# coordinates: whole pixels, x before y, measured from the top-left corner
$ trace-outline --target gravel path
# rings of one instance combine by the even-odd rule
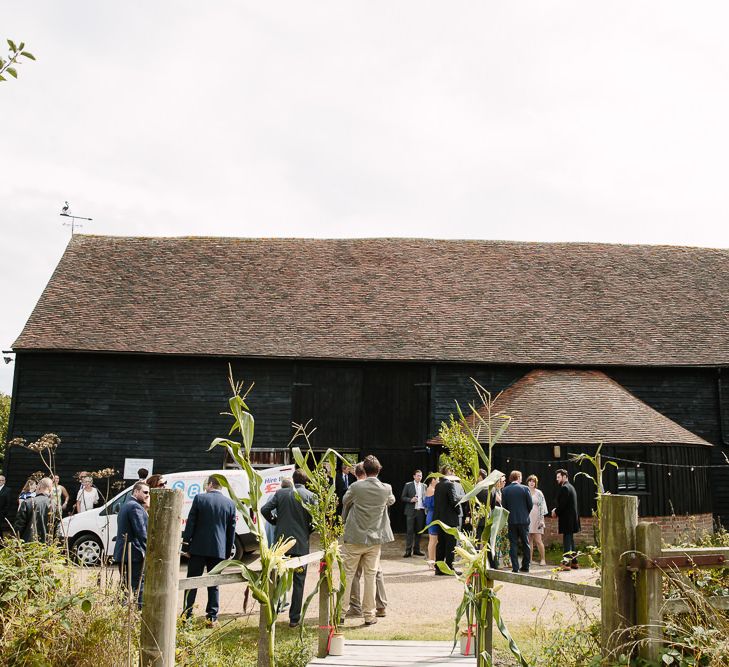
[[[462,595],[462,586],[453,577],[436,577],[421,557],[401,558],[404,551],[404,536],[397,536],[397,540],[384,548],[382,563],[388,600],[387,617],[378,619],[376,626],[364,627],[361,618],[347,618],[345,625],[347,635],[355,638],[389,639],[450,639],[453,634],[454,614]],[[502,584],[499,595],[503,617],[511,629],[526,631],[538,622],[546,628],[578,621],[578,613],[575,602],[569,595],[509,584]],[[235,585],[221,587],[221,616],[239,616],[243,614],[243,587]],[[588,570],[553,573],[551,567],[532,567],[533,573],[557,577],[564,580],[594,583],[598,573]],[[599,601],[591,598],[579,598],[579,604],[586,610],[599,613]],[[318,610],[316,596],[307,613],[307,624],[316,625]],[[317,568],[309,566],[307,576],[306,592],[313,590],[317,576]],[[195,614],[203,615],[207,592],[202,590],[198,592]],[[281,614],[280,621],[288,621],[287,615]],[[257,613],[249,620],[257,624]],[[179,574],[184,577],[184,565]]]

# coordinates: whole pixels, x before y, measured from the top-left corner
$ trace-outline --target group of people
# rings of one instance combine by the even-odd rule
[[[81,513],[98,506],[103,502],[103,495],[93,483],[93,479],[90,474],[80,473],[80,486],[73,504],[67,488],[61,484],[58,474],[40,478],[32,477],[27,480],[19,495],[15,498],[6,484],[4,475],[0,475],[0,539],[5,534],[14,533],[26,541],[46,540],[53,537],[58,529],[61,518],[71,512]]]
[[[476,496],[482,504],[489,504],[490,508],[501,507],[509,511],[508,523],[509,555],[513,572],[529,572],[535,547],[540,558],[540,565],[546,565],[543,537],[546,525],[545,518],[550,515],[558,519],[558,531],[563,537],[563,554],[562,569],[574,569],[578,568],[574,534],[581,530],[576,492],[570,481],[567,470],[560,469],[555,472],[558,488],[556,505],[550,512],[543,493],[538,487],[539,481],[536,475],[528,475],[526,486],[522,482],[522,473],[516,469],[510,473],[508,483],[504,475],[489,492],[484,489]],[[404,485],[401,496],[406,522],[406,541],[404,557],[425,556],[420,547],[420,537],[424,527],[428,526],[427,562],[437,575],[446,574],[435,566],[435,561],[442,561],[452,570],[456,543],[456,538],[433,521],[439,521],[449,527],[462,528],[471,522],[467,503],[461,502],[465,494],[462,485],[449,466],[440,469],[441,477],[431,477],[428,484],[423,483],[421,470],[414,471],[412,480]],[[499,568],[500,553],[497,545],[489,554],[491,568]],[[483,534],[485,518],[481,517],[475,528],[477,537]],[[486,479],[486,471],[480,470],[480,480]],[[521,563],[518,558],[520,546],[522,553]]]
[[[215,476],[210,476],[204,483],[204,493],[197,494],[193,500],[182,537],[182,553],[188,557],[187,577],[197,577],[231,556],[235,537],[236,512],[234,502],[222,493],[221,484]],[[144,563],[146,556],[150,489],[167,487],[167,482],[163,475],[153,475],[145,479],[141,479],[134,484],[129,499],[122,506],[117,519],[117,535],[113,558],[119,565],[122,582],[135,597],[137,604],[141,609],[144,589]],[[206,621],[211,626],[217,623],[219,608],[219,595],[218,586],[208,587],[208,598],[206,608]],[[183,615],[190,618],[198,590],[191,589],[185,592]]]

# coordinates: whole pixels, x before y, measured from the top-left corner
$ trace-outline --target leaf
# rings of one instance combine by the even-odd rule
[[[10,67],[8,67],[5,71],[12,76],[17,79],[17,73],[15,69]]]
[[[461,504],[468,501],[482,491],[480,490],[489,489],[497,483],[500,478],[505,474],[495,468],[485,479],[477,483],[470,492],[469,492],[458,502]]]
[[[92,608],[92,604],[91,602],[88,598],[83,600],[81,604],[81,608],[84,613],[89,613]]]
[[[506,415],[499,415],[497,418],[505,420],[498,429],[495,435],[493,436],[491,444],[494,445],[498,442],[508,428],[511,421],[511,417]]]
[[[4,78],[1,74],[0,76],[0,81],[6,81],[5,76]]]
[[[20,54],[24,57],[30,60],[31,60],[35,61],[36,59],[34,55],[29,52],[25,51],[24,51]]]
[[[10,50],[14,52],[18,50],[15,44],[11,39],[6,39],[7,43],[10,49]]]
[[[522,667],[530,667],[529,664],[514,641],[509,632],[500,615],[500,601],[498,597],[491,592],[489,596],[492,601],[493,617],[499,631],[509,644],[509,648],[514,656],[516,657]]]

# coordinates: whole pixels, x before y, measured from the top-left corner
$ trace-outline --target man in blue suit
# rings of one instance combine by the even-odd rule
[[[502,507],[509,511],[508,526],[510,545],[510,556],[513,572],[529,572],[530,560],[531,556],[529,542],[529,517],[533,504],[530,489],[522,484],[522,472],[515,470],[510,473],[509,479],[510,483],[501,491],[502,501]],[[522,544],[523,557],[520,568],[518,558],[518,541]]]
[[[144,560],[146,555],[149,496],[149,486],[144,482],[138,481],[132,488],[131,496],[120,510],[117,521],[117,535],[113,557],[120,567],[121,577],[123,585],[128,585],[131,591],[136,592],[138,606],[141,610],[144,584],[143,572]]]
[[[236,512],[234,502],[222,494],[220,483],[212,476],[206,480],[206,492],[194,497],[183,535],[183,548],[190,556],[187,572],[188,577],[201,576],[206,568],[209,571],[222,561],[231,556],[235,535]],[[216,624],[219,608],[219,586],[210,586],[208,590],[208,598],[206,610],[206,617],[210,625]],[[192,611],[196,597],[197,589],[190,589],[185,594],[184,613],[188,618],[192,616]]]

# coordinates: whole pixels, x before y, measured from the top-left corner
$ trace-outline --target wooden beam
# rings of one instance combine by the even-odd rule
[[[690,556],[688,557],[705,555],[712,556],[723,556],[729,560],[729,547],[709,547],[705,548],[678,548],[662,549],[659,557]]]
[[[590,584],[565,581],[557,579],[540,577],[527,574],[509,572],[490,569],[488,572],[488,578],[497,581],[521,585],[571,594],[581,595],[600,599],[602,587]]]
[[[686,600],[682,598],[680,599],[671,599],[665,600],[662,607],[664,613],[691,613],[694,607]],[[717,610],[725,610],[729,609],[729,596],[711,596],[709,597],[703,597],[701,601],[708,604],[713,608]]]
[[[183,578],[178,580],[178,590],[184,590],[232,584],[246,583],[239,571],[233,571],[231,572],[225,572],[215,575],[204,575],[196,577]],[[293,569],[313,562],[317,562],[324,556],[323,551],[317,551],[306,555],[290,558],[286,565],[287,569]],[[260,570],[261,565],[259,558],[248,565],[249,569],[256,571]]]

